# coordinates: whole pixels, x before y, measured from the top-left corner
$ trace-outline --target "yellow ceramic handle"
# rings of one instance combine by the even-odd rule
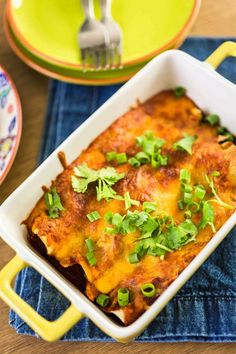
[[[232,56],[236,57],[236,42],[228,41],[226,42],[225,42],[216,49],[206,60],[207,64],[208,63],[215,69],[221,64],[224,59],[230,56]]]
[[[61,337],[72,327],[80,320],[84,317],[82,313],[79,312],[75,306],[71,304],[61,317],[54,321],[49,321],[41,316],[30,306],[17,295],[12,288],[11,284],[19,271],[28,266],[17,254],[0,272],[0,298],[12,308],[34,331],[41,337],[47,341],[55,341]]]

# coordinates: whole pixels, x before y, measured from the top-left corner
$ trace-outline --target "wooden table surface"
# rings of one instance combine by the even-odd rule
[[[3,33],[2,15],[0,21],[0,63],[8,70],[16,84],[20,95],[23,111],[23,132],[20,147],[16,159],[10,172],[0,188],[0,203],[35,169],[35,163],[40,145],[43,122],[47,100],[47,95],[48,79],[30,69],[24,64],[14,55],[9,46]],[[8,326],[8,307],[0,300],[0,353],[57,353],[87,353],[91,354],[120,353],[124,351],[128,354],[131,353],[166,353],[170,354],[185,353],[199,353],[204,354],[212,352],[226,354],[236,353],[236,344],[182,343],[173,344],[167,343],[159,344],[147,343],[143,344],[137,343],[124,344],[116,343],[49,343],[33,338],[27,336],[17,335],[13,329]],[[197,20],[191,30],[191,34],[195,35],[224,36],[236,36],[236,0],[203,0],[201,9]],[[11,259],[14,253],[4,242],[0,240],[0,269]],[[0,0],[0,14],[3,14],[4,1]]]

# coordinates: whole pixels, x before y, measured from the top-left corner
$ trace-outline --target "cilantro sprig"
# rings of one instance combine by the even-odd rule
[[[86,163],[81,164],[81,165],[74,168],[74,174],[71,178],[72,186],[75,192],[80,193],[86,193],[89,183],[97,182],[96,190],[97,192],[97,200],[99,201],[103,199],[107,200],[114,199],[124,199],[116,193],[116,191],[110,186],[112,186],[126,175],[123,173],[119,173],[112,167],[108,167],[97,170],[94,170],[88,167]]]
[[[217,203],[226,209],[233,209],[233,206],[232,206],[228,204],[223,201],[222,200],[219,196],[217,192],[216,186],[215,186],[214,182],[213,177],[217,177],[219,176],[219,172],[218,171],[214,171],[210,177],[206,175],[205,177],[209,187],[210,188],[213,195],[214,195],[215,199],[211,199],[210,201],[212,202],[216,202]]]
[[[58,218],[60,214],[60,212],[64,210],[64,208],[62,205],[60,197],[56,190],[56,188],[52,188],[51,190],[47,192],[44,196],[45,201],[48,211],[49,217],[52,218]]]
[[[211,225],[210,226],[213,232],[217,232],[216,231],[214,224],[214,209],[210,203],[209,201],[204,201],[202,204],[202,218],[199,225],[199,230],[204,229],[207,225]]]

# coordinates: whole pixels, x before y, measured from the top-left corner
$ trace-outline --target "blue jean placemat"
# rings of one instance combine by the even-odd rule
[[[229,342],[236,341],[236,228],[231,232],[195,275],[186,284],[147,329],[135,340],[143,342],[207,341],[212,342]],[[114,85],[107,87],[89,87],[69,84],[53,80],[50,83],[50,89],[43,141],[40,156],[40,161],[44,160],[59,144],[93,112],[115,92],[122,85]],[[42,315],[49,320],[53,320],[63,313],[69,302],[38,273],[33,268],[27,268],[18,275],[15,287],[18,294]],[[88,319],[84,319],[66,334],[63,340],[78,341],[113,341],[103,333]],[[188,38],[181,48],[198,59],[203,60],[228,38]],[[220,66],[219,71],[223,76],[236,83],[236,60],[230,57]],[[10,325],[15,328],[16,332],[21,334],[36,335],[13,311],[10,311]]]

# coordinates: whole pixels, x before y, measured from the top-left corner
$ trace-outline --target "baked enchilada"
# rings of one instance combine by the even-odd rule
[[[220,118],[215,114],[204,113],[186,96],[184,87],[178,87],[174,90],[161,92],[143,103],[139,102],[98,137],[69,166],[61,154],[64,170],[52,183],[51,188],[43,187],[44,193],[25,222],[32,244],[44,246],[48,258],[68,277],[78,286],[83,282],[83,290],[88,298],[106,312],[116,314],[125,325],[129,325],[141,315],[183,270],[200,251],[236,209],[236,150],[234,136],[220,125]]]

